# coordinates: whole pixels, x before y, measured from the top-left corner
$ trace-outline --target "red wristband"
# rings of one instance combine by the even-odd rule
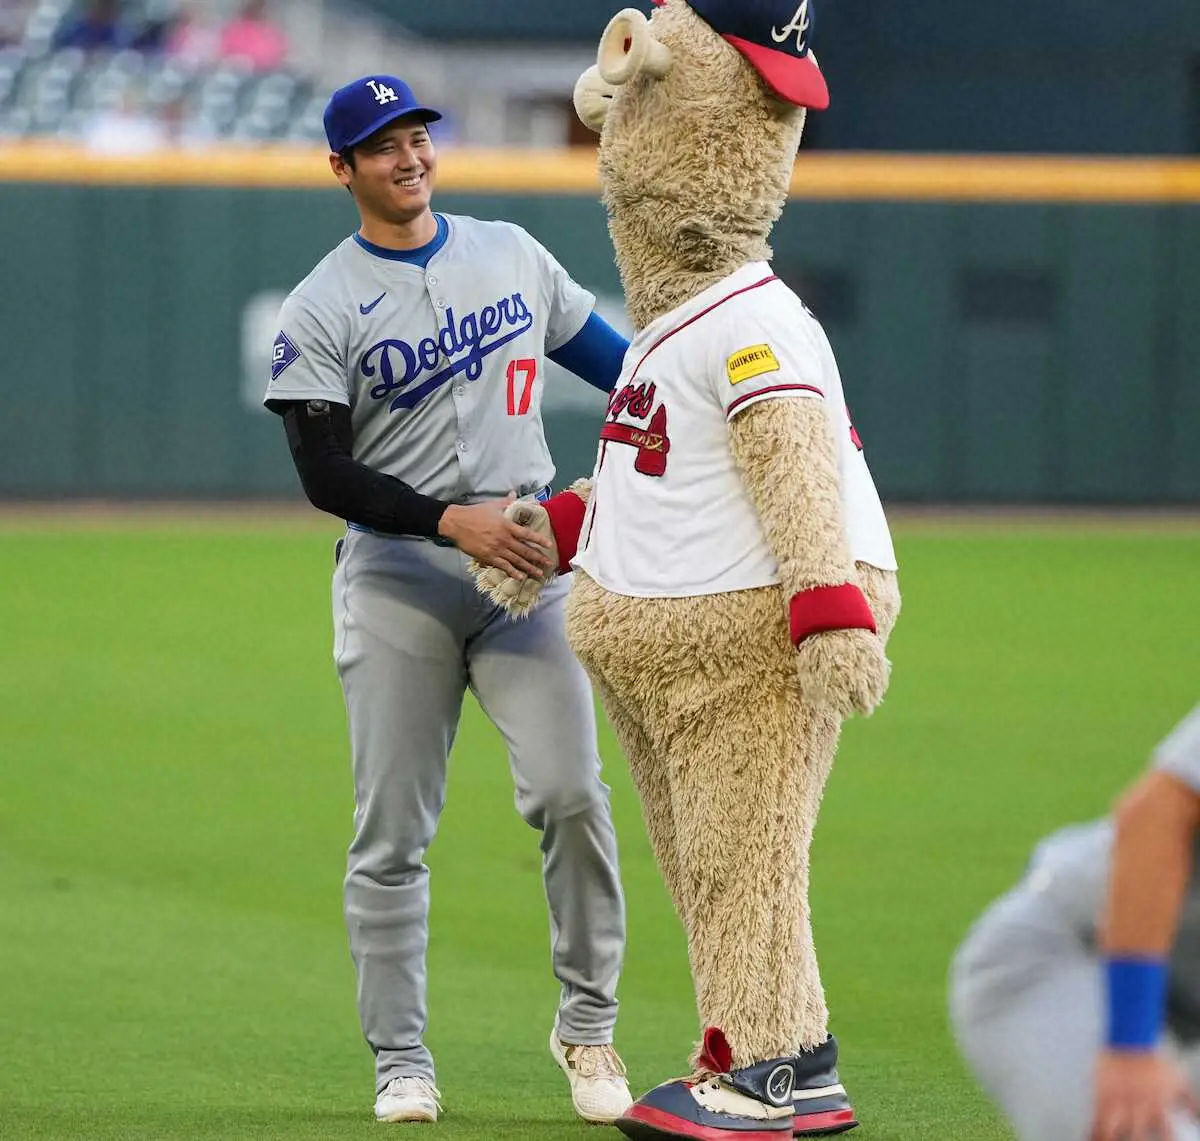
[[[790,600],[790,632],[792,641],[795,646],[812,634],[829,630],[858,628],[876,632],[877,628],[872,612],[862,591],[855,585],[847,583],[837,586],[813,588],[796,594]]]
[[[548,514],[558,551],[559,560],[558,573],[566,573],[571,570],[570,563],[576,554],[587,506],[579,496],[568,490],[552,497],[543,504]]]

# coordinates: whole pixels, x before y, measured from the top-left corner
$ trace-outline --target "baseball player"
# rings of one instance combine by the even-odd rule
[[[527,621],[514,620],[476,593],[466,571],[470,559],[538,579],[550,565],[540,536],[503,515],[513,496],[545,498],[554,473],[539,414],[547,356],[607,392],[615,383],[627,343],[594,313],[595,298],[573,281],[547,250],[516,225],[434,213],[430,204],[438,166],[428,124],[441,117],[395,76],[377,75],[354,81],[332,94],[324,119],[334,177],[352,193],[362,225],[323,259],[284,303],[265,404],[282,416],[295,465],[311,503],[349,522],[333,578],[334,653],[349,719],[356,807],[345,885],[345,909],[363,1032],[377,1059],[376,1117],[383,1121],[436,1121],[439,1105],[433,1061],[425,1046],[428,871],[422,858],[434,836],[445,797],[447,760],[468,686],[506,740],[520,815],[541,834],[553,967],[562,989],[550,1049],[568,1077],[576,1111],[588,1121],[611,1122],[631,1103],[622,1064],[612,1045],[625,919],[607,787],[601,782],[591,690],[565,639],[563,613],[567,582],[549,584],[545,604]]]
[[[1152,769],[1121,798],[1112,819],[1065,829],[1040,844],[1021,883],[984,913],[957,954],[952,971],[951,1013],[961,1048],[982,1084],[1009,1117],[1020,1141],[1200,1141],[1196,1109],[1200,1086],[1200,710],[1198,706],[1157,749]]]

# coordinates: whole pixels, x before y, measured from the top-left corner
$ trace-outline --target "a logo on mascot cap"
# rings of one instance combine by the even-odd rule
[[[770,89],[782,99],[795,105],[823,111],[830,104],[826,82],[810,49],[815,18],[814,0],[686,0],[690,7],[750,62]],[[667,0],[653,0],[656,5],[664,6]]]

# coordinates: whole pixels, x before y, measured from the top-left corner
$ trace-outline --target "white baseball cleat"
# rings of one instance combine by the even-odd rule
[[[634,1104],[626,1078],[626,1068],[611,1044],[579,1045],[562,1043],[556,1027],[550,1038],[550,1051],[569,1081],[574,1108],[581,1119],[593,1124],[612,1124]]]
[[[387,1123],[408,1122],[436,1122],[440,1106],[441,1094],[430,1080],[422,1075],[394,1077],[378,1095],[375,1106],[375,1116],[378,1121]]]

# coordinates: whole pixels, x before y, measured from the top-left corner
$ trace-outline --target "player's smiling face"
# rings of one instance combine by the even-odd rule
[[[426,123],[420,119],[406,118],[389,124],[354,148],[354,166],[343,163],[338,175],[343,184],[349,187],[364,212],[389,223],[405,224],[428,210],[436,176],[437,163],[436,154]]]

